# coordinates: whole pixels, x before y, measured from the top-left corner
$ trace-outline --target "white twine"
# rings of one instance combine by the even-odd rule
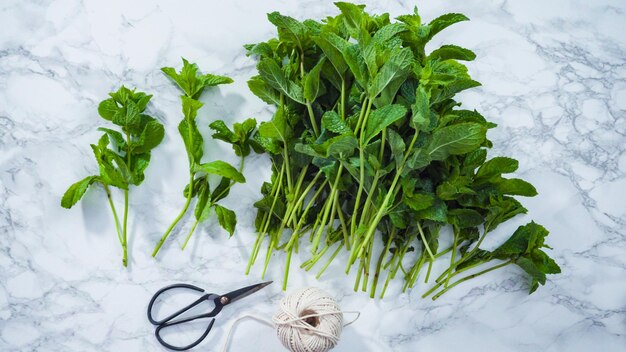
[[[255,315],[245,315],[237,319],[230,328],[222,352],[228,351],[230,340],[236,324],[243,319],[250,318],[275,328],[278,337],[282,344],[291,352],[325,352],[335,347],[339,340],[343,327],[351,324],[359,318],[361,312],[355,311],[342,311],[334,298],[321,289],[310,287],[298,290],[284,297],[280,303],[279,310],[273,317],[272,321]],[[343,313],[356,313],[356,318],[345,324],[343,322]]]

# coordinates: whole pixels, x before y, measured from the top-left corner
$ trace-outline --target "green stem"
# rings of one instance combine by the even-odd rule
[[[371,265],[371,261],[373,246],[374,241],[371,241],[366,254],[366,258],[364,272],[364,279],[362,285],[362,291],[365,292],[367,288],[367,285],[369,281],[369,273]]]
[[[327,199],[327,201],[325,204],[321,223],[319,227],[318,233],[313,243],[312,251],[315,253],[319,244],[321,237],[323,231],[326,225],[330,211],[334,206],[335,196],[343,168],[343,164],[340,164],[334,182],[332,186],[330,195]]]
[[[351,232],[355,233],[357,225],[357,219],[356,215],[358,212],[360,205],[360,201],[361,195],[363,191],[364,173],[364,160],[363,146],[359,144],[359,181],[357,193],[355,200],[353,212],[351,220]],[[354,132],[356,136],[360,128],[361,124],[365,114],[366,106],[368,99],[366,98],[363,102],[360,113],[359,118],[355,127]]]
[[[262,229],[262,233],[267,233],[267,231],[273,215],[273,211],[277,200],[279,192],[282,187],[282,183],[283,177],[285,170],[285,163],[283,163],[277,181],[278,186],[277,187],[272,204],[268,213],[269,214],[267,219]]]
[[[114,218],[116,231],[121,245],[123,245],[123,240],[122,235],[120,229],[119,220],[116,209],[112,200],[112,198],[110,190],[108,186],[108,185],[103,183],[103,186],[107,195],[108,201]]]
[[[452,267],[454,265],[455,261],[456,251],[458,239],[458,232],[455,227],[454,232],[453,246],[450,248],[455,248],[452,251],[450,262],[450,266]],[[451,272],[448,272],[448,275],[444,284],[444,287],[448,287],[449,281],[451,277]]]
[[[123,233],[122,237],[123,241],[122,243],[123,251],[123,265],[126,267],[128,263],[127,244],[127,225],[128,211],[128,207],[129,199],[128,190],[124,190],[124,204],[123,227]]]
[[[375,190],[379,179],[379,173],[380,172],[376,171],[373,181],[364,204],[363,210],[359,221],[359,226],[364,224],[364,222],[367,217]]]
[[[388,203],[392,196],[395,196],[395,188],[404,168],[407,159],[410,154],[417,139],[419,132],[416,131],[403,159],[402,163],[398,169],[387,193],[376,215],[368,229],[365,236],[365,240],[361,242],[359,246],[353,247],[346,271],[349,271],[350,266],[354,263],[358,255],[362,253],[364,247],[371,239],[375,231],[378,224],[384,215],[388,207]]]
[[[292,212],[287,220],[287,223],[295,221],[295,219],[297,212],[296,210],[300,208],[302,205],[304,201],[306,196],[311,190],[314,187],[317,180],[322,174],[322,173],[323,172],[319,171],[318,172],[311,182],[309,184],[302,193],[300,197],[297,201],[295,205],[295,209]],[[319,187],[323,189],[323,186]]]
[[[310,120],[316,137],[319,136],[319,131],[315,117],[314,112],[313,112],[311,103],[308,99],[306,102],[306,105]]]
[[[487,262],[481,261],[464,267],[451,273],[450,278],[452,278],[464,272],[479,266]],[[426,296],[434,291],[438,288],[442,286],[444,283],[443,279],[447,273],[447,271],[443,273],[436,280],[437,284],[423,295],[422,297],[426,297]]]
[[[292,187],[291,174],[291,170],[289,162],[289,156],[287,148],[287,144],[285,142],[283,150],[284,157],[284,161],[283,165],[287,166],[286,167],[285,171],[287,182],[288,190],[290,193],[293,189]]]
[[[339,244],[337,248],[333,253],[329,259],[325,264],[320,270],[316,276],[316,277],[318,280],[338,254],[343,246],[343,244]]]
[[[349,234],[348,229],[343,213],[339,199],[339,192],[335,192],[335,204],[339,220],[341,225],[341,229],[344,236],[344,241],[347,250],[350,250],[349,238]]]
[[[181,248],[183,250],[185,249],[191,237],[200,221],[199,219],[196,219],[183,244]],[[221,192],[214,197],[216,199],[220,199],[224,194],[230,190],[236,181],[230,180],[228,186],[224,188]],[[239,170],[240,174],[243,170],[245,157],[241,157],[239,165]],[[205,205],[210,208],[209,209],[213,207],[217,202],[213,199],[209,204]]]
[[[182,218],[188,209],[191,202],[193,189],[193,184],[194,174],[190,171],[190,177],[189,190],[187,196],[186,201],[181,211],[170,225],[166,231],[157,244],[157,245],[153,251],[152,257],[156,257],[160,249],[167,238],[171,232],[177,224]]]
[[[127,185],[127,189],[124,190],[124,203],[123,226],[123,235],[122,233],[123,243],[122,245],[123,249],[123,265],[126,267],[128,264],[128,242],[127,235],[128,213],[129,200],[128,183]],[[126,132],[127,148],[128,148],[127,153],[127,166],[130,171],[131,167],[131,151],[130,134]]]
[[[370,291],[370,298],[374,298],[378,283],[380,275],[381,268],[385,258],[388,252],[393,238],[395,233],[395,227],[393,227],[389,236],[389,238],[379,257],[377,262],[376,269],[372,283]]]
[[[461,283],[479,276],[494,270],[501,268],[514,262],[513,260],[510,260],[497,265],[479,272],[475,274],[470,275],[460,279],[451,284],[432,297],[433,302],[434,301],[446,292],[455,286]]]
[[[422,229],[420,222],[418,220],[417,224],[418,230],[419,233],[425,248],[430,258],[431,262],[434,261],[435,258],[431,250],[425,237],[425,235]]]
[[[476,253],[486,236],[489,231],[489,227],[485,227],[483,233],[483,234],[479,239],[476,244],[471,250],[461,257],[461,259],[452,265],[445,271],[440,276],[437,280],[437,282],[441,280],[445,275],[449,273],[457,267],[462,263],[473,257]]]
[[[380,298],[383,298],[389,283],[395,277],[397,272],[401,266],[402,261],[405,254],[408,249],[408,243],[400,250],[395,252],[392,258],[393,262],[395,259],[394,266],[389,270]]]
[[[288,279],[290,265],[293,249],[293,247],[292,247],[288,249],[287,257],[285,267],[285,269],[283,281],[283,285],[282,287],[283,291],[285,291],[287,287],[287,283]]]
[[[356,293],[358,290],[359,284],[360,282],[364,267],[364,258],[361,258],[361,259],[357,273],[356,279],[355,280],[355,284],[353,289]]]
[[[341,108],[340,115],[343,121],[344,119],[345,121],[345,110],[346,112],[345,105],[345,80],[342,76],[341,81]]]
[[[424,283],[428,283],[428,282],[432,268],[433,262],[433,260],[429,260],[429,262],[426,276],[424,282]]]
[[[181,248],[183,250],[186,248],[187,244],[195,230],[199,222],[198,218],[194,223],[183,244]]]
[[[281,233],[288,224],[290,218],[296,214],[299,206],[300,199],[303,199],[307,192],[308,187],[304,190],[304,194],[300,197],[300,191],[305,176],[308,168],[307,164],[301,171],[296,183],[296,185],[294,193],[296,201],[294,202],[289,202],[282,221],[281,222],[279,233]]]
[[[424,253],[421,253],[418,259],[413,266],[409,272],[407,279],[403,288],[403,292],[405,292],[408,288],[412,288],[414,286],[415,282],[416,281],[422,266],[425,258]]]
[[[307,271],[308,271],[313,268],[318,261],[323,257],[330,247],[332,245],[326,245],[325,247],[299,266]]]

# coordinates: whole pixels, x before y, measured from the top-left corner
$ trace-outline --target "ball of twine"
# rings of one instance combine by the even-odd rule
[[[273,322],[276,327],[278,337],[284,346],[292,352],[325,352],[335,347],[339,340],[343,326],[343,314],[336,300],[326,292],[317,288],[310,287],[298,290],[284,297],[281,302],[279,311],[273,316]]]

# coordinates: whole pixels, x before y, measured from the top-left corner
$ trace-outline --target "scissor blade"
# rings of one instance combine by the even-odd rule
[[[239,289],[228,293],[223,296],[228,298],[228,303],[234,302],[242,298],[244,298],[258,291],[272,283],[273,281],[261,283]]]

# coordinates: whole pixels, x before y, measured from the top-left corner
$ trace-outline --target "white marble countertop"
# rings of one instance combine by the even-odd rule
[[[203,133],[211,120],[219,117],[231,122],[253,117],[263,121],[271,117],[267,106],[249,92],[245,82],[255,71],[255,61],[245,56],[242,44],[264,40],[275,34],[264,13],[277,10],[297,18],[317,18],[336,13],[331,1],[158,1],[15,1],[0,3],[0,351],[162,351],[144,314],[148,299],[156,289],[173,282],[191,282],[219,293],[261,280],[258,266],[248,277],[243,274],[254,235],[252,221],[260,183],[268,176],[266,157],[252,156],[244,172],[250,182],[236,186],[227,204],[237,210],[240,224],[232,240],[213,222],[199,229],[185,253],[179,250],[183,235],[173,236],[156,262],[150,255],[153,246],[184,201],[180,192],[186,181],[184,150],[175,127],[180,119],[178,92],[158,69],[162,66],[179,66],[181,55],[197,63],[205,71],[232,76],[236,83],[207,93],[199,120]],[[521,200],[530,212],[498,230],[502,235],[533,218],[551,231],[548,241],[563,271],[529,297],[524,274],[513,266],[468,282],[435,302],[420,299],[424,285],[405,295],[394,285],[383,300],[373,300],[352,291],[353,278],[344,276],[341,264],[332,265],[321,280],[292,266],[289,289],[315,284],[336,296],[345,310],[361,310],[361,319],[346,329],[335,351],[626,351],[626,86],[626,1],[476,1],[420,1],[422,18],[431,19],[445,12],[462,12],[473,20],[444,31],[436,43],[454,43],[473,49],[479,57],[469,65],[471,74],[484,85],[462,95],[464,106],[477,109],[500,126],[489,134],[495,145],[490,155],[508,155],[521,160],[518,175],[536,184],[540,196]],[[103,192],[93,189],[79,205],[68,211],[59,206],[60,197],[70,183],[97,170],[88,145],[98,139],[96,128],[104,124],[95,111],[98,102],[122,83],[155,94],[150,109],[166,126],[165,142],[155,150],[143,186],[131,190],[131,262],[128,268],[121,267],[120,251]],[[277,284],[228,309],[200,350],[218,350],[233,319],[245,312],[270,315],[283,294]],[[269,328],[247,321],[236,332],[231,351],[281,351],[280,345]],[[366,0],[369,10],[397,15],[411,11],[414,3],[402,0]],[[208,140],[205,155],[235,160],[220,142]],[[268,277],[281,281],[281,253],[273,261]]]

